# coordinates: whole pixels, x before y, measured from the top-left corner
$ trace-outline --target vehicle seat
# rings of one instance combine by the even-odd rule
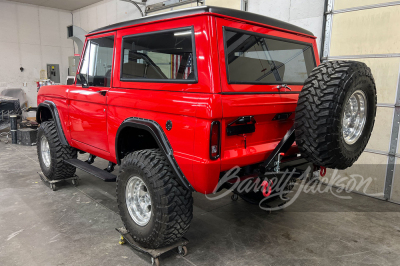
[[[146,65],[144,64],[140,64],[135,61],[130,61],[128,62],[123,64],[123,78],[143,78],[145,77],[145,73]],[[162,79],[165,77],[161,77],[156,71],[154,66],[150,65],[149,65],[147,69],[147,73],[146,78],[151,79]]]

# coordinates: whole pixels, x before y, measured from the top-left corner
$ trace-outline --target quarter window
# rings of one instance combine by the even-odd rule
[[[103,87],[110,87],[111,83],[111,75],[113,58],[114,36],[110,36],[101,38],[88,40],[85,51],[79,74],[77,77],[77,84],[86,84],[90,86]]]
[[[133,36],[123,38],[122,70],[121,77],[122,81],[138,80],[143,81],[192,82],[196,80],[196,74],[194,53],[193,30],[190,28],[170,31]]]
[[[312,46],[306,43],[294,42],[283,39],[252,34],[248,32],[242,32],[231,30],[225,30],[226,53],[228,66],[227,69],[230,83],[245,84],[277,84],[281,83],[292,84],[303,84],[316,65]]]

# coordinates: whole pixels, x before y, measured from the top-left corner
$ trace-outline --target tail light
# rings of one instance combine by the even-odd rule
[[[220,156],[220,122],[216,121],[213,121],[211,124],[210,135],[210,158],[211,160],[215,160],[219,158]]]

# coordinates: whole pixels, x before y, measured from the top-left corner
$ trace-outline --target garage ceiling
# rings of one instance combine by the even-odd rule
[[[100,2],[103,0],[11,0],[11,1],[42,6],[60,9],[65,10],[73,11],[98,2]]]

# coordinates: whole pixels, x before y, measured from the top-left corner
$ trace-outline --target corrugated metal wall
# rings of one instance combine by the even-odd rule
[[[334,60],[345,59],[365,62],[371,69],[376,81],[378,100],[378,106],[375,126],[369,144],[357,163],[351,168],[338,173],[343,176],[359,175],[365,178],[371,177],[372,182],[367,190],[359,192],[394,201],[400,202],[400,171],[396,162],[399,155],[399,147],[400,98],[399,89],[400,57],[400,35],[397,30],[400,23],[400,1],[392,2],[385,0],[329,0],[326,15],[327,19],[323,52],[323,60]]]

